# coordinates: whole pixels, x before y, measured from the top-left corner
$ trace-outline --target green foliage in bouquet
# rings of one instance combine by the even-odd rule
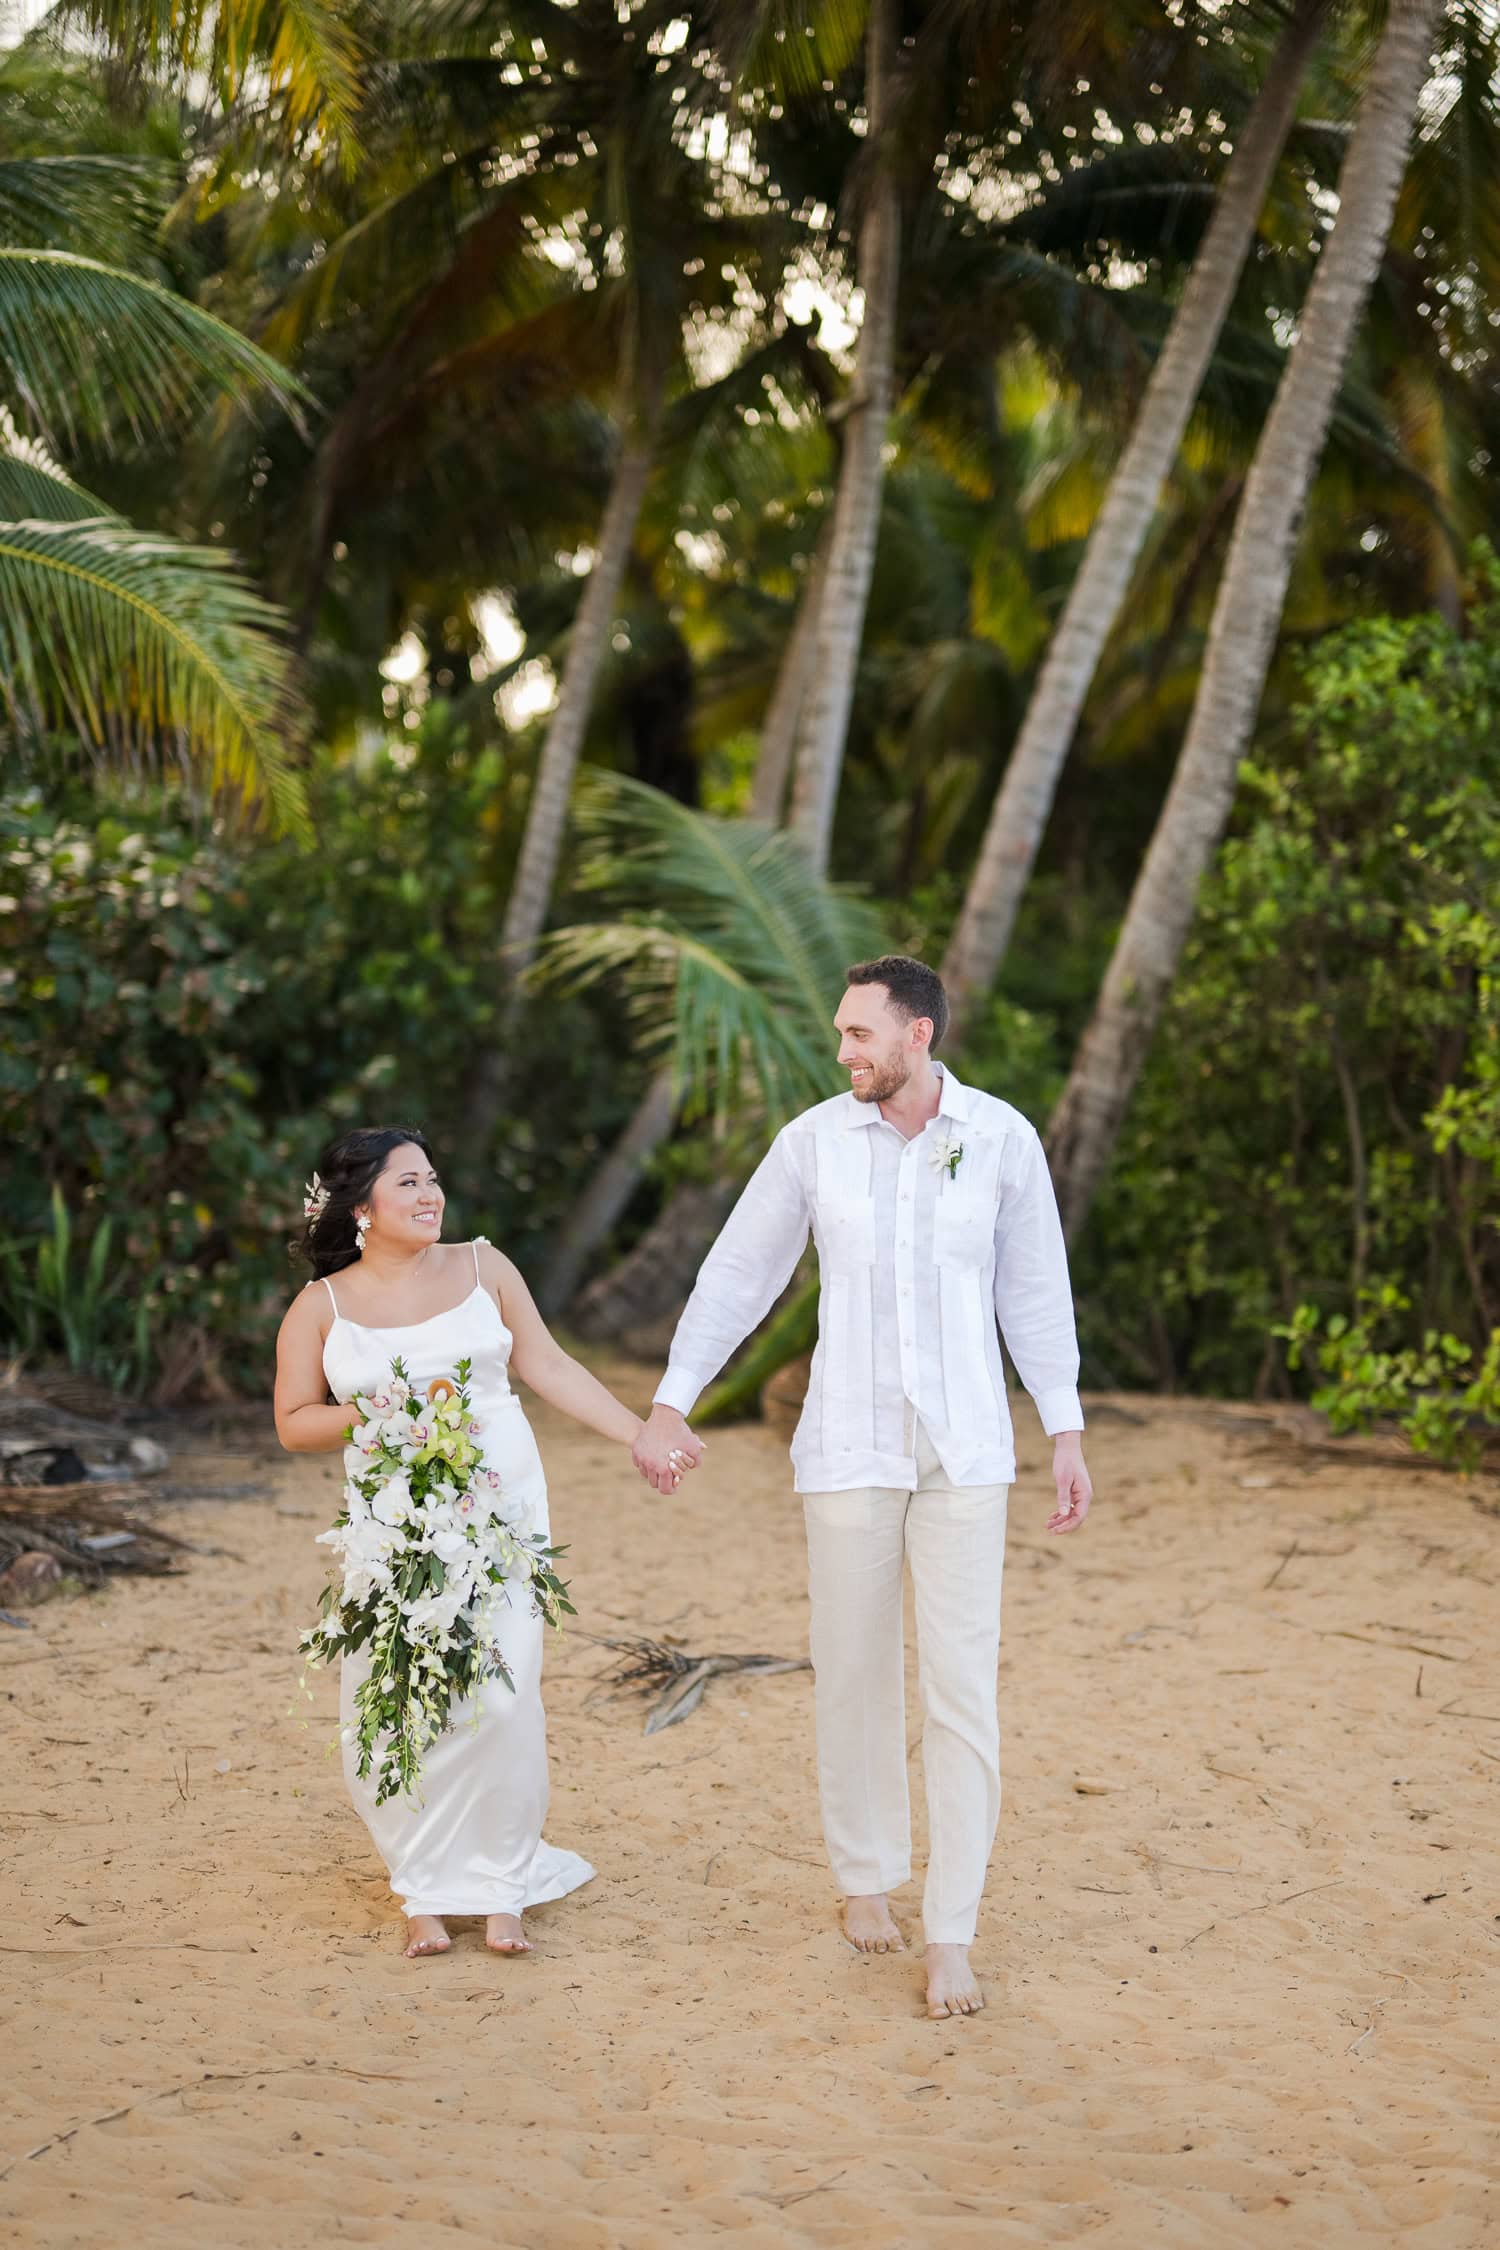
[[[453,1709],[491,1680],[514,1686],[493,1633],[498,1604],[525,1600],[554,1628],[575,1609],[553,1565],[564,1551],[506,1524],[499,1472],[485,1466],[468,1387],[471,1363],[459,1361],[454,1380],[437,1379],[424,1400],[413,1394],[406,1366],[397,1358],[388,1383],[357,1399],[345,1453],[344,1505],[334,1525],[319,1538],[341,1557],[342,1577],[322,1594],[320,1623],[303,1634],[300,1644],[309,1669],[368,1649],[369,1670],[357,1688],[351,1736],[361,1779],[377,1766],[376,1803],[419,1789],[423,1754],[450,1723]]]

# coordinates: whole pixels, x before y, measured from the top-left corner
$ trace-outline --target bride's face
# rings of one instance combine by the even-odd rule
[[[445,1199],[435,1171],[425,1153],[413,1143],[394,1148],[373,1187],[370,1200],[371,1233],[393,1249],[409,1249],[439,1240]]]

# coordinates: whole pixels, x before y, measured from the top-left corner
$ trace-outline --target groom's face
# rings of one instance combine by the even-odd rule
[[[880,1102],[893,1098],[908,1081],[922,1043],[915,1026],[926,1019],[903,1018],[892,1006],[888,989],[882,985],[860,985],[847,988],[833,1021],[839,1036],[838,1063],[850,1072],[851,1091],[863,1102]]]

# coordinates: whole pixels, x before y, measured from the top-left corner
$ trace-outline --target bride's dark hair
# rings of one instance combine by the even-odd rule
[[[320,1157],[315,1171],[327,1198],[321,1210],[308,1220],[294,1253],[309,1262],[315,1276],[334,1273],[354,1262],[359,1254],[355,1209],[366,1201],[394,1149],[415,1144],[432,1164],[436,1161],[422,1131],[408,1127],[354,1128],[331,1143]]]

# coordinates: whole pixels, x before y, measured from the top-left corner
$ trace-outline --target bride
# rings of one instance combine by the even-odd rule
[[[485,1460],[503,1479],[506,1516],[522,1531],[548,1533],[546,1481],[533,1433],[507,1378],[511,1366],[539,1397],[606,1437],[631,1447],[643,1423],[552,1339],[515,1265],[481,1237],[465,1245],[440,1241],[444,1198],[426,1139],[416,1130],[368,1128],[347,1132],[326,1151],[309,1197],[302,1249],[315,1274],[286,1313],[279,1335],[274,1419],[281,1444],[291,1452],[341,1452],[354,1395],[375,1390],[400,1355],[418,1391],[467,1357]],[[487,1946],[503,1954],[529,1951],[521,1910],[568,1894],[595,1873],[585,1860],[541,1840],[549,1789],[544,1715],[540,1692],[543,1623],[526,1602],[504,1607],[495,1637],[515,1687],[491,1679],[470,1702],[455,1706],[449,1727],[425,1753],[420,1793],[375,1802],[375,1773],[361,1781],[346,1737],[368,1658],[364,1652],[342,1660],[345,1782],[387,1867],[408,1921],[407,1957],[446,1952],[451,1942],[443,1916],[485,1916]],[[700,1455],[696,1441],[674,1455],[655,1488],[671,1492]]]

